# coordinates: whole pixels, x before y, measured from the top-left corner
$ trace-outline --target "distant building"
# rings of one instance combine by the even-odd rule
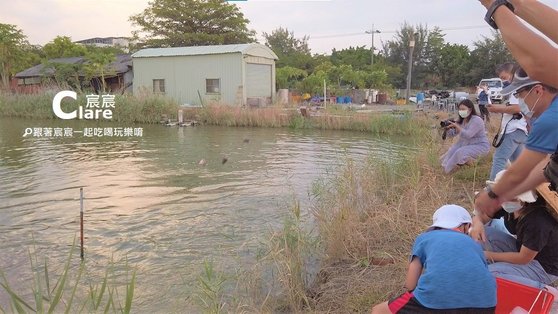
[[[41,91],[45,85],[53,83],[55,75],[55,70],[52,66],[48,66],[49,63],[56,63],[80,66],[88,61],[83,57],[69,57],[67,58],[58,58],[49,60],[47,63],[41,63],[16,74],[12,80],[10,86],[12,91],[20,93],[31,93]],[[104,76],[105,83],[109,91],[124,91],[122,90],[132,91],[133,76],[131,55],[127,54],[116,55],[116,60],[111,63],[107,66],[106,74]],[[78,77],[82,84],[91,86],[97,91],[101,85],[101,77],[93,77],[91,81],[85,82],[85,74],[78,72]]]
[[[126,37],[103,37],[105,38],[98,37],[94,37],[96,38],[91,38],[78,41],[74,42],[85,45],[90,45],[100,47],[120,47],[127,52],[130,44],[130,39]]]
[[[224,45],[142,49],[132,55],[134,72],[134,94],[144,90],[167,95],[182,104],[198,105],[202,103],[217,102],[232,105],[245,105],[262,106],[271,103],[275,97],[275,62],[278,58],[269,47],[259,44],[236,44],[234,45]]]

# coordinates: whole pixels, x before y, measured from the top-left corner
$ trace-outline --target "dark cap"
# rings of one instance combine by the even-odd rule
[[[523,69],[519,68],[515,73],[512,82],[507,86],[501,90],[501,94],[505,96],[517,91],[517,90],[527,86],[538,84],[542,82],[531,79]]]

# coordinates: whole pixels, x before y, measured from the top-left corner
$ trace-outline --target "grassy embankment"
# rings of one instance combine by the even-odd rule
[[[314,286],[310,289],[315,297],[315,311],[350,312],[365,312],[370,310],[372,305],[386,300],[402,292],[410,250],[415,237],[432,223],[432,213],[443,204],[452,203],[459,204],[471,210],[474,191],[482,188],[490,170],[491,160],[488,156],[480,159],[474,166],[463,167],[452,175],[445,175],[441,169],[438,158],[446,150],[434,133],[434,137],[426,138],[419,144],[417,153],[398,161],[384,162],[371,159],[367,164],[359,165],[351,162],[342,167],[334,178],[316,187],[317,201],[315,211],[325,256],[325,263]]]

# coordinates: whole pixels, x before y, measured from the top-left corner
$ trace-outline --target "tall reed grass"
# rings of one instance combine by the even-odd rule
[[[294,201],[285,217],[281,227],[272,229],[268,235],[260,241],[256,262],[228,271],[218,270],[212,262],[205,262],[201,273],[197,278],[197,283],[190,298],[200,311],[204,313],[273,313],[277,312],[294,313],[299,313],[312,310],[311,298],[307,295],[313,277],[310,265],[318,253],[318,243],[316,235],[312,233],[309,223],[301,216],[301,209],[298,202]]]
[[[25,300],[29,292],[15,291],[4,273],[0,268],[0,286],[6,293],[10,302],[8,312],[15,313],[51,313],[112,312],[131,313],[136,277],[136,271],[131,271],[126,262],[125,285],[120,284],[121,278],[114,273],[113,264],[107,266],[105,276],[101,282],[93,282],[87,279],[88,273],[85,261],[76,266],[74,262],[75,241],[60,274],[52,273],[46,258],[40,266],[36,252],[29,250],[30,266],[32,273],[32,283],[29,288],[32,296],[32,300]],[[1,313],[8,311],[0,306]]]
[[[361,113],[353,111],[326,110],[310,117],[304,117],[295,109],[287,109],[275,106],[260,108],[246,108],[221,105],[209,105],[202,108],[189,109],[185,112],[188,119],[197,120],[205,124],[214,125],[244,127],[288,127],[296,129],[309,129],[348,130],[368,132],[377,134],[396,135],[420,135],[430,128],[430,122],[422,116],[415,115],[411,113],[396,114]]]
[[[297,109],[274,106],[259,108],[250,108],[220,104],[210,104],[200,108],[183,108],[186,120],[195,120],[204,124],[235,127],[267,127],[271,128],[286,127],[297,129],[309,129],[348,130],[369,132],[377,134],[404,135],[411,135],[422,130],[426,127],[424,119],[411,113],[396,114],[361,113],[353,110],[342,110],[332,105],[326,110],[322,110],[310,117],[303,117]],[[176,120],[180,107],[177,102],[166,96],[149,93],[139,93],[133,96],[128,94],[116,95],[112,121],[136,123],[157,123],[164,119],[171,119]],[[52,101],[56,90],[52,89],[38,94],[14,94],[0,93],[0,116],[42,119],[56,119],[52,109]],[[86,93],[80,93],[76,101],[66,100],[62,102],[62,108],[66,113],[77,109],[78,105],[85,106],[87,102]]]
[[[228,278],[221,272],[215,270],[213,262],[205,261],[204,264],[204,268],[202,274],[197,277],[197,289],[194,294],[194,298],[200,309],[202,309],[203,313],[213,314],[222,313],[226,305],[224,294],[224,286]]]
[[[160,95],[150,94],[141,94],[137,96],[125,95],[115,95],[115,107],[113,111],[113,121],[121,122],[142,123],[158,123],[163,117],[167,117],[176,119],[179,107],[177,103],[169,98]],[[39,94],[5,94],[0,93],[0,116],[29,118],[38,119],[57,119],[52,109],[52,101],[56,93],[54,90],[49,90]],[[61,107],[66,112],[70,112],[77,109],[78,105],[84,107],[87,103],[86,94],[79,94],[76,101],[64,100]]]
[[[307,294],[312,279],[311,272],[309,268],[310,258],[317,253],[318,244],[316,236],[307,228],[308,222],[303,221],[301,214],[301,209],[299,203],[295,201],[288,215],[286,216],[281,229],[275,230],[266,242],[265,250],[265,254],[261,255],[260,263],[270,263],[275,276],[275,280],[279,285],[279,293],[275,295],[275,308],[287,312],[296,313],[305,309],[308,310],[311,308],[310,299]]]

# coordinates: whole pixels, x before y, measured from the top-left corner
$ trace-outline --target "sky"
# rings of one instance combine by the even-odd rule
[[[309,36],[309,46],[312,53],[329,54],[334,48],[338,50],[358,46],[370,48],[372,36],[365,33],[373,28],[381,32],[374,35],[374,45],[377,50],[385,42],[391,39],[404,22],[414,25],[423,24],[432,29],[435,25],[442,29],[447,42],[467,45],[473,48],[473,43],[486,37],[491,37],[491,29],[483,20],[485,10],[478,0],[424,0],[420,1],[408,0],[249,0],[230,2],[238,5],[241,11],[250,22],[248,28],[256,31],[258,42],[264,43],[262,32],[270,33],[280,27],[286,28],[294,33],[295,37]],[[135,28],[128,20],[129,16],[142,12],[148,6],[148,0],[0,0],[0,23],[15,24],[27,36],[30,43],[44,45],[58,36],[69,36],[75,41],[95,37],[128,37]],[[558,10],[558,0],[542,0],[547,4]]]

